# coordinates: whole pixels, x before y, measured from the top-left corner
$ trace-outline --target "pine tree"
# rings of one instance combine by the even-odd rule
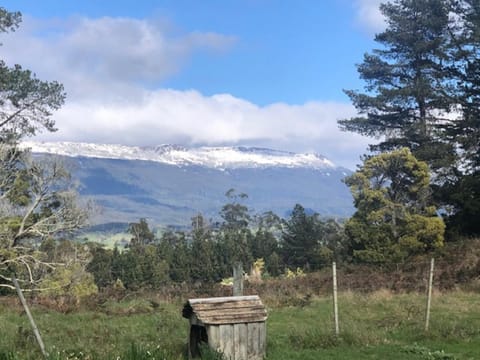
[[[451,68],[452,85],[454,84],[454,91],[451,96],[455,99],[458,117],[446,127],[448,140],[459,149],[458,154],[459,159],[454,176],[445,179],[443,186],[435,189],[445,208],[449,211],[447,221],[449,233],[455,235],[459,234],[471,236],[480,234],[480,225],[477,220],[480,216],[480,60],[480,3],[476,0],[453,1],[453,9],[456,19],[451,31],[450,54],[454,64]]]
[[[319,218],[318,214],[308,215],[305,210],[300,204],[296,204],[289,219],[285,222],[284,229],[282,233],[282,250],[284,261],[286,265],[294,268],[298,267],[303,268],[316,268],[316,253],[323,236],[323,223]]]
[[[448,67],[450,59],[448,52],[448,38],[450,27],[449,13],[450,9],[449,0],[396,0],[379,5],[380,9],[387,21],[387,29],[376,35],[375,40],[380,47],[365,55],[363,61],[358,67],[358,72],[366,84],[364,92],[349,90],[345,91],[362,116],[338,121],[343,130],[356,132],[367,136],[381,139],[379,143],[370,145],[370,150],[383,152],[406,147],[420,160],[427,161],[432,169],[447,169],[455,159],[453,143],[443,141],[443,126],[447,120],[446,115],[451,111],[455,101],[449,95],[449,89],[452,85]]]
[[[192,239],[191,252],[191,277],[193,281],[212,282],[216,280],[215,263],[215,250],[211,230],[204,218],[201,214],[199,214],[192,218],[192,230],[191,235]]]

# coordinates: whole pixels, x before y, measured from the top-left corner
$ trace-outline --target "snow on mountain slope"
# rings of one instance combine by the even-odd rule
[[[120,145],[65,142],[25,142],[21,145],[25,148],[30,148],[32,152],[54,154],[72,157],[81,157],[153,161],[177,166],[190,165],[199,165],[219,169],[280,167],[293,168],[334,169],[337,168],[331,161],[320,155],[306,153],[302,154],[254,147],[206,147],[188,148],[176,145],[162,145],[151,147],[136,147]]]

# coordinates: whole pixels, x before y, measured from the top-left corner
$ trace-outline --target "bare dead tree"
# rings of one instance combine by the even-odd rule
[[[53,269],[57,264],[46,262],[32,244],[34,240],[40,241],[46,238],[69,234],[82,227],[88,222],[88,206],[82,207],[78,205],[76,192],[69,173],[58,158],[47,158],[40,160],[35,160],[30,157],[24,157],[21,166],[17,166],[14,179],[5,182],[9,184],[1,194],[5,194],[0,200],[0,272],[20,270],[25,274],[26,281],[33,285],[39,280],[37,276],[39,267]],[[7,287],[12,288],[10,284],[0,284],[0,287]],[[2,275],[2,280],[7,280],[10,276]]]

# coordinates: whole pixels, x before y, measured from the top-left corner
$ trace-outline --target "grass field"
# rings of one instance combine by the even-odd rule
[[[332,333],[332,302],[330,298],[317,298],[302,302],[296,302],[296,306],[269,307],[267,338],[269,360],[348,359],[480,359],[480,294],[461,292],[437,293],[433,297],[430,332],[424,333],[424,318],[425,296],[416,294],[394,294],[383,290],[366,295],[342,292],[339,297],[340,323],[341,336],[337,339]],[[33,306],[33,313],[43,337],[51,359],[184,359],[187,336],[187,320],[181,317],[182,303],[166,303],[151,297],[126,300],[120,303],[109,301],[92,310],[81,310],[66,314]],[[37,359],[41,357],[27,319],[19,306],[11,301],[0,303],[0,360]]]

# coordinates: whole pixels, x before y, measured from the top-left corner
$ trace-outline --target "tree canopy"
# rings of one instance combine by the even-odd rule
[[[349,244],[351,255],[358,260],[375,263],[383,263],[403,260],[409,256],[440,248],[443,244],[445,227],[442,219],[437,215],[435,206],[432,205],[432,198],[429,185],[429,172],[427,164],[416,159],[407,148],[403,148],[366,159],[363,165],[352,175],[344,180],[352,192],[356,212],[347,222],[345,226],[346,233],[350,240]]]
[[[380,9],[387,21],[387,29],[375,36],[375,40],[380,46],[364,56],[363,62],[358,67],[359,76],[366,82],[364,93],[353,89],[344,91],[362,116],[339,121],[341,128],[348,131],[353,131],[371,137],[380,137],[382,141],[369,147],[374,151],[388,151],[404,147],[409,147],[416,157],[427,162],[432,166],[437,168],[445,165],[445,160],[451,160],[452,148],[438,138],[445,115],[450,112],[453,104],[450,96],[446,96],[446,91],[449,87],[449,72],[445,64],[448,60],[446,49],[447,36],[449,29],[449,7],[447,1],[437,0],[397,0],[381,4]]]
[[[49,82],[39,80],[30,70],[26,70],[17,64],[10,67],[0,58],[0,140],[2,144],[8,143],[12,144],[26,136],[32,136],[41,130],[55,131],[55,124],[51,117],[54,111],[58,110],[63,105],[66,95],[62,85],[55,81]],[[0,33],[4,32],[13,31],[18,27],[21,21],[21,14],[17,12],[11,12],[0,6]]]
[[[387,28],[374,37],[378,47],[364,56],[363,62],[357,66],[359,76],[366,82],[363,90],[345,90],[360,116],[338,121],[342,130],[355,132],[377,139],[369,148],[374,154],[407,147],[417,159],[426,162],[432,171],[431,184],[437,202],[449,217],[448,223],[458,229],[480,215],[480,199],[477,192],[480,166],[480,60],[480,7],[477,0],[394,0],[380,4],[380,9],[386,20]],[[474,196],[466,196],[465,191]]]

